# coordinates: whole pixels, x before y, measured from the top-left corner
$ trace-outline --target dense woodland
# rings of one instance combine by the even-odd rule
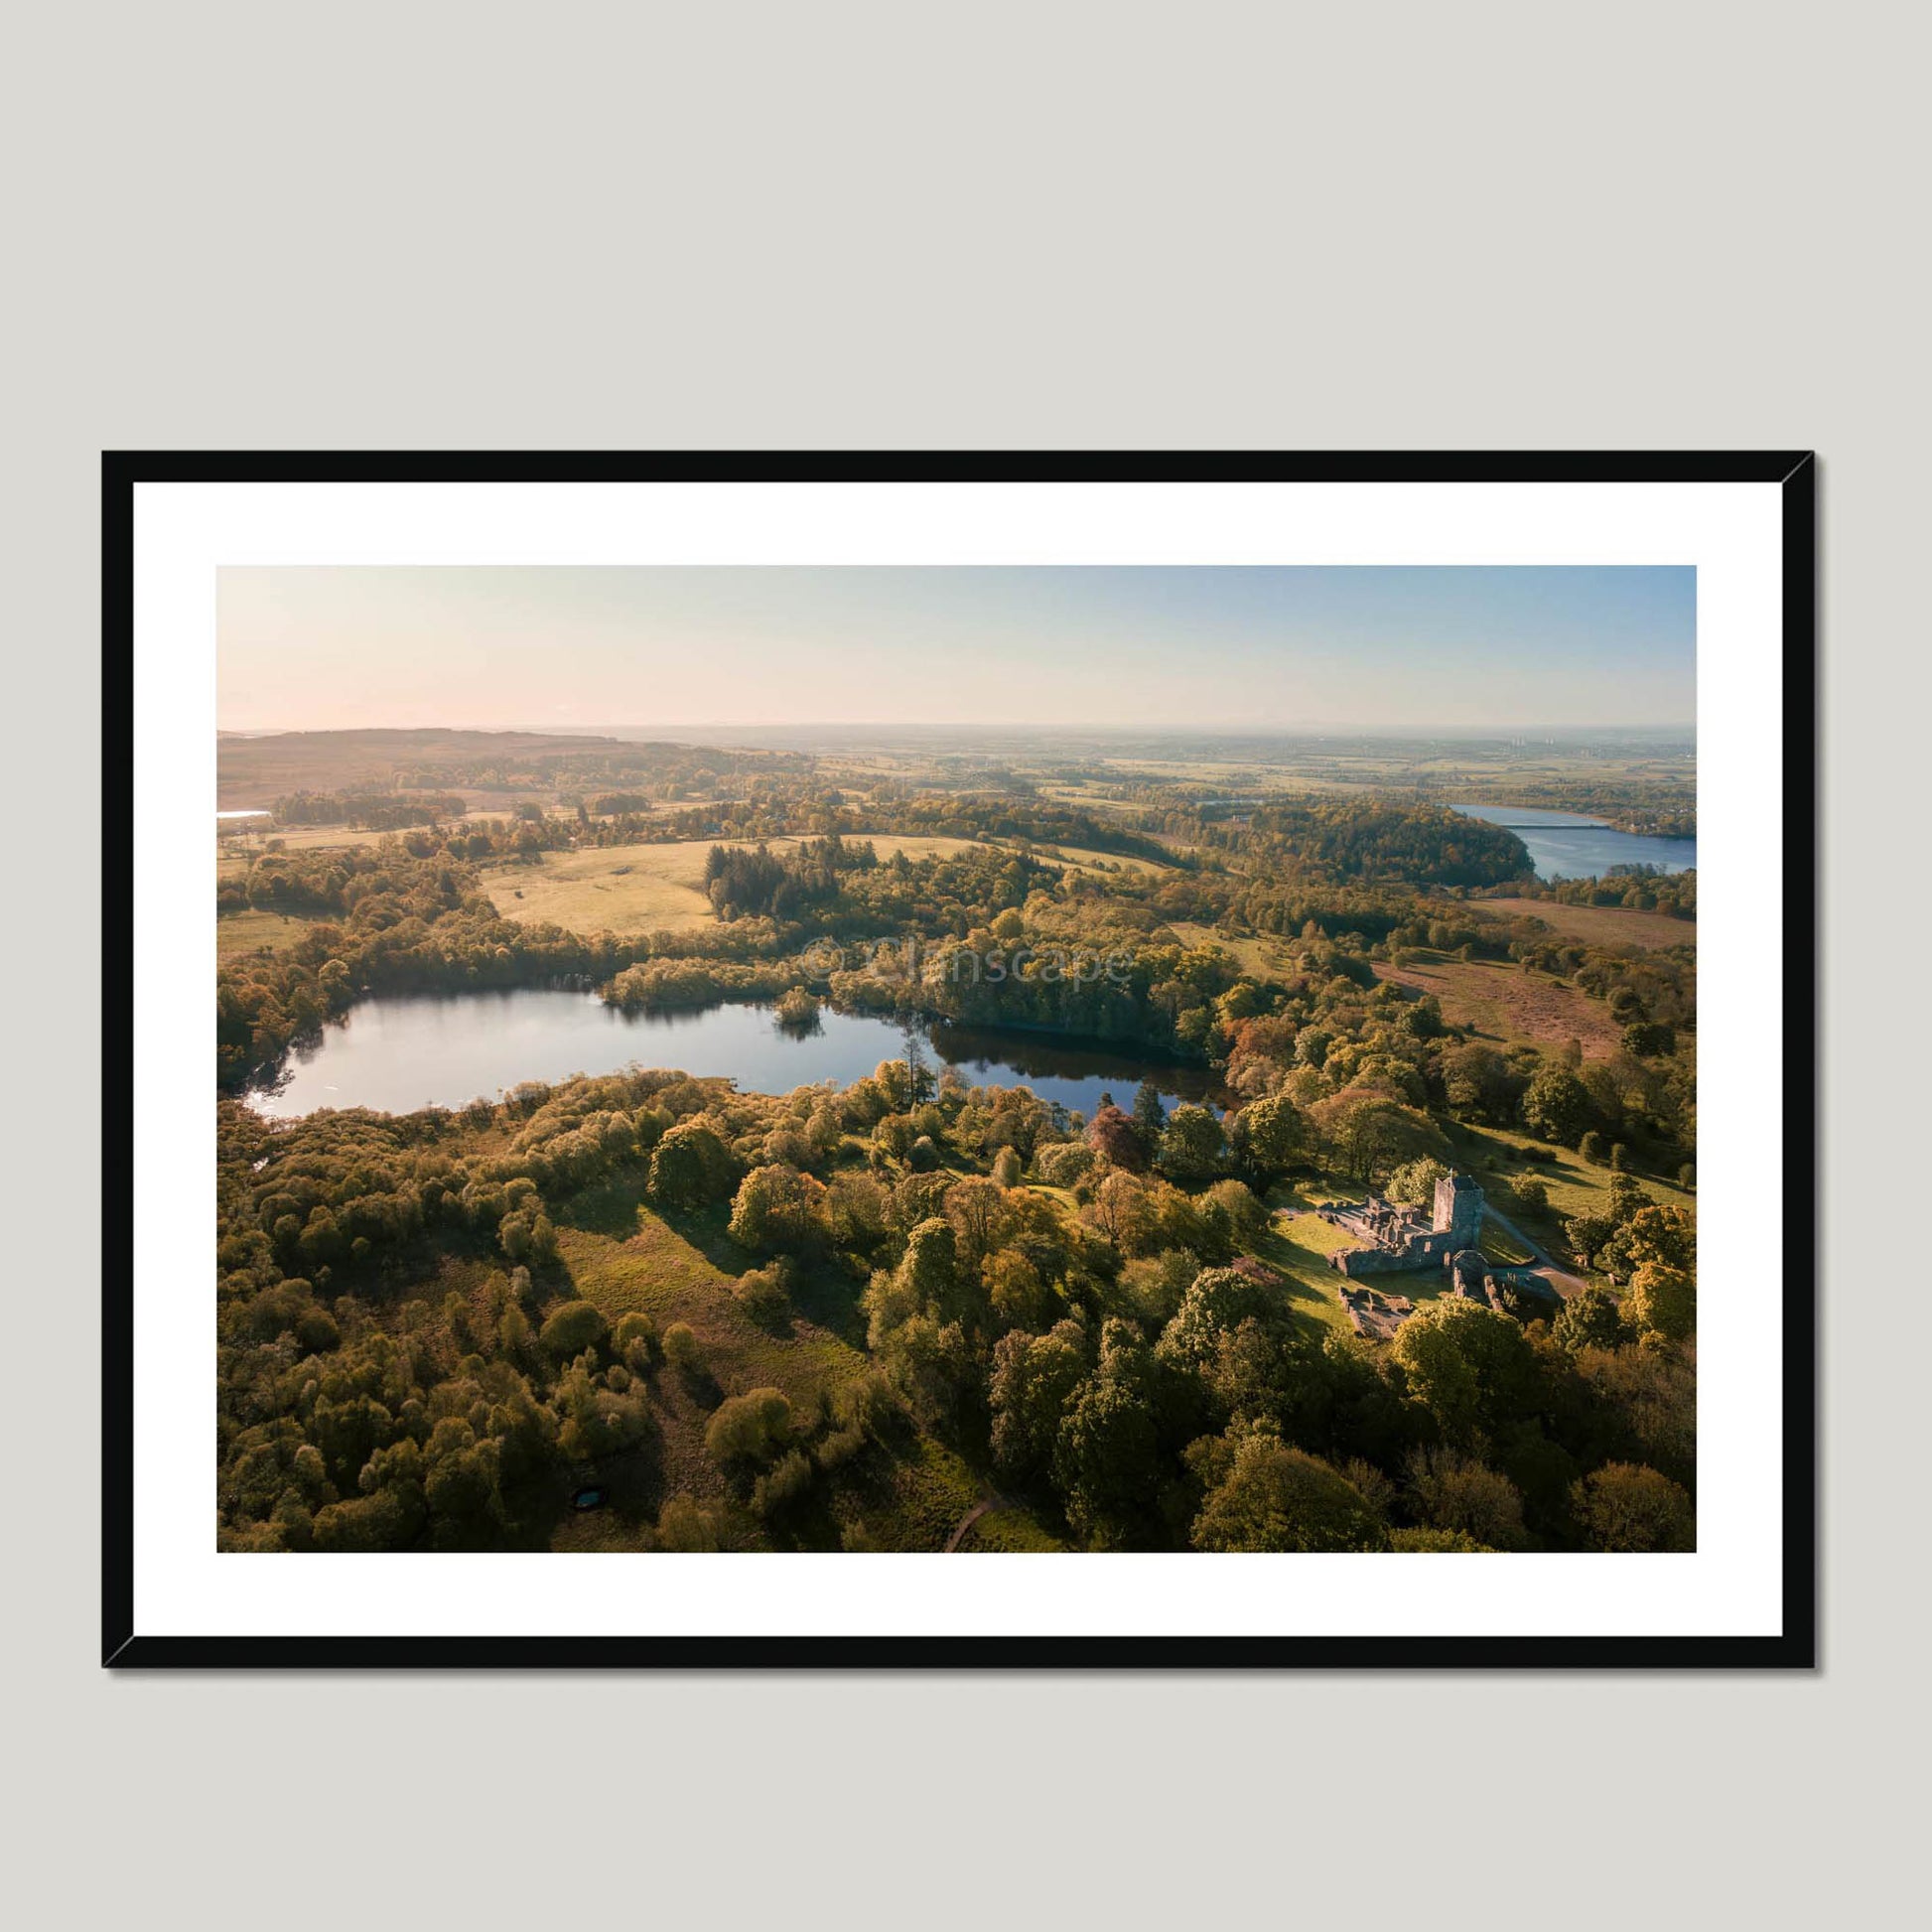
[[[827,780],[807,759],[630,748],[559,755],[552,769],[411,769],[436,807],[304,789],[279,822],[381,825],[385,809],[423,813],[371,845],[259,851],[218,885],[220,909],[291,914],[299,937],[228,960],[217,981],[220,1539],[237,1550],[549,1547],[587,1484],[621,1495],[626,1548],[942,1548],[943,1528],[906,1504],[913,1473],[943,1466],[999,1499],[1008,1548],[1362,1550],[1683,1549],[1694,1539],[1696,1002],[1692,948],[1590,943],[1483,897],[1546,898],[1512,833],[1403,797],[1284,798],[1234,816],[1207,816],[1204,785],[1098,811],[1010,778],[995,791]],[[234,1096],[364,993],[539,984],[563,975],[633,1008],[750,999],[1052,1031],[1211,1068],[1228,1106],[1164,1109],[1152,1085],[1084,1121],[1018,1089],[973,1089],[911,1048],[851,1087],[759,1096],[664,1069],[519,1089],[502,1102],[396,1117],[346,1111],[270,1124]],[[1516,1166],[1495,1202],[1563,1254],[1585,1285],[1558,1305],[1429,1301],[1384,1344],[1317,1320],[1284,1289],[1277,1218],[1289,1204],[1377,1188],[1420,1201],[1470,1135]],[[661,835],[717,839],[705,876],[710,925],[623,939],[504,916],[480,869]],[[1420,960],[1487,964],[1593,1004],[1616,1045],[1587,1057],[1578,1042],[1484,1037],[1391,975]],[[1695,915],[1694,878],[1628,877],[1563,901]],[[543,778],[548,799],[485,819],[450,808],[451,789],[483,777]],[[1585,1213],[1553,1206],[1535,1149],[1566,1150],[1602,1180]],[[882,857],[868,832],[983,840],[953,855]],[[852,941],[839,970],[809,968],[808,946]],[[1066,866],[1063,846],[1138,863]]]

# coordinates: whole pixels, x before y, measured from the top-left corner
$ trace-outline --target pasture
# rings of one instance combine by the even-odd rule
[[[1621,1046],[1621,1031],[1606,1005],[1570,986],[1507,962],[1461,960],[1429,951],[1408,954],[1408,965],[1376,964],[1377,978],[1438,999],[1445,1021],[1494,1042],[1526,1041],[1542,1047],[1561,1048],[1574,1039],[1580,1042],[1586,1059],[1606,1059]]]
[[[219,915],[216,920],[217,960],[219,964],[256,952],[278,950],[294,943],[308,928],[310,920],[253,907]]]
[[[1617,906],[1573,905],[1538,898],[1504,897],[1473,900],[1467,909],[1476,913],[1494,912],[1513,917],[1529,916],[1542,920],[1560,935],[1595,945],[1652,948],[1697,944],[1697,922],[1660,913]]]
[[[499,912],[524,923],[551,923],[586,934],[606,930],[624,936],[658,930],[690,930],[711,923],[714,913],[703,889],[706,857],[716,844],[744,847],[753,842],[704,840],[596,848],[544,855],[542,864],[493,865],[483,872],[483,882]],[[951,837],[904,837],[865,834],[883,861],[902,851],[914,858],[979,849],[976,841]],[[764,842],[774,853],[803,841],[781,836]]]

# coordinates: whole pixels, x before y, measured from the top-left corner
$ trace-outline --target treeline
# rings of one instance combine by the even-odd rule
[[[754,777],[794,776],[810,772],[811,760],[799,755],[655,743],[625,743],[574,748],[519,749],[505,754],[488,747],[455,748],[431,761],[396,766],[396,783],[413,787],[460,785],[472,789],[576,791],[583,794],[627,789],[653,802],[686,796],[707,797],[720,788],[735,789]]]
[[[328,792],[300,791],[274,800],[271,810],[276,823],[283,826],[340,825],[382,831],[434,825],[451,818],[462,818],[468,811],[467,801],[459,792],[403,796],[388,792]]]
[[[705,892],[721,918],[733,919],[750,914],[767,914],[778,920],[792,920],[837,899],[850,874],[872,869],[878,864],[876,850],[868,841],[848,845],[837,833],[775,854],[762,845],[751,850],[714,845],[708,854],[704,874]]]
[[[1669,875],[1647,866],[1620,866],[1594,880],[1566,880],[1550,883],[1539,881],[1519,889],[1519,896],[1547,898],[1559,903],[1658,911],[1674,917],[1694,921],[1697,907],[1697,874],[1695,868]]]
[[[1397,880],[1414,886],[1484,887],[1533,874],[1527,849],[1513,832],[1439,806],[1400,803],[1377,798],[1336,800],[1313,798],[1272,803],[1253,811],[1240,849],[1285,874],[1372,883]]]

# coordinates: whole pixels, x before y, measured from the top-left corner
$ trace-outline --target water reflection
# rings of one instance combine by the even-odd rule
[[[585,990],[537,988],[367,999],[291,1055],[279,1085],[250,1097],[271,1118],[295,1117],[327,1107],[402,1112],[492,1097],[524,1081],[556,1082],[577,1073],[607,1073],[635,1065],[734,1078],[743,1090],[779,1093],[828,1080],[843,1086],[906,1051],[907,1028],[894,1019],[821,1010],[809,1028],[785,1026],[770,1007],[736,1004],[673,1014],[622,1014]],[[934,1065],[955,1065],[972,1085],[1027,1085],[1039,1097],[1090,1117],[1106,1092],[1126,1107],[1143,1078],[1152,1078],[1165,1101],[1222,1099],[1206,1070],[1153,1061],[1129,1048],[1044,1035],[936,1025],[914,1029]]]

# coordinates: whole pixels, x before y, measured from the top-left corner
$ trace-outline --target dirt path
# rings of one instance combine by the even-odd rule
[[[1530,1238],[1506,1215],[1486,1200],[1483,1211],[1486,1217],[1493,1220],[1525,1250],[1530,1254],[1533,1262],[1547,1273],[1560,1294],[1568,1301],[1589,1286],[1586,1279],[1563,1268],[1537,1243]]]
[[[954,1553],[970,1529],[985,1513],[1001,1504],[1002,1499],[990,1492],[981,1498],[956,1526],[945,1546],[944,1553],[949,1554]]]

